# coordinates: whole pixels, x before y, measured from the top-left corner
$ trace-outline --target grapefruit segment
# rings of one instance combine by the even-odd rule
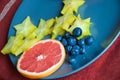
[[[22,54],[18,61],[17,66],[17,70],[24,76],[28,78],[34,79],[47,77],[48,76],[57,70],[63,63],[65,59],[65,50],[63,46],[59,41],[48,39],[49,40],[44,40],[40,41],[35,44],[29,49]]]

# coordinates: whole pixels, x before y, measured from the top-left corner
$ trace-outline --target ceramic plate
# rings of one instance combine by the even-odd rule
[[[91,46],[87,47],[86,52],[88,53],[81,55],[80,62],[81,62],[80,67],[76,69],[72,69],[70,64],[65,61],[61,68],[54,73],[48,77],[44,78],[47,79],[52,79],[64,77],[79,71],[89,65],[101,56],[112,44],[115,40],[119,34],[120,28],[119,24],[118,24],[120,20],[120,4],[119,0],[86,0],[86,3],[81,7],[79,9],[78,13],[80,13],[82,18],[86,18],[90,17],[91,19],[92,24],[90,30],[95,39],[94,44]],[[22,22],[26,17],[26,16],[30,16],[31,17],[31,21],[37,26],[40,19],[41,18],[42,18],[46,20],[53,17],[58,16],[60,16],[60,12],[63,6],[62,0],[23,0],[22,3],[15,14],[11,24],[8,36],[9,37],[15,34],[15,29],[14,31],[13,26]],[[14,66],[16,63],[18,59],[18,57],[20,56],[16,57],[10,54],[10,58]]]

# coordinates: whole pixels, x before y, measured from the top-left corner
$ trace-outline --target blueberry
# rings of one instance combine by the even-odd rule
[[[85,48],[80,48],[80,54],[85,54],[86,52]]]
[[[64,36],[66,37],[64,38],[66,38],[70,37],[70,33],[68,32],[66,32]]]
[[[68,60],[71,65],[73,69],[76,69],[80,67],[79,60],[80,59],[76,57],[78,56],[71,56],[71,58],[70,56]]]
[[[64,46],[68,46],[66,45],[68,44],[66,39],[64,37],[61,41]]]
[[[73,56],[69,57],[69,60],[68,60],[70,64],[76,64],[77,63],[77,59],[74,57]]]
[[[72,45],[76,45],[76,39],[73,37],[69,37],[67,40],[69,45],[74,46]]]
[[[73,46],[73,47],[71,51],[71,55],[74,55],[72,56],[77,55],[80,53],[80,47],[77,45]]]
[[[67,46],[66,47],[66,51],[69,52],[70,52],[72,48],[73,47],[69,45]]]
[[[87,45],[91,45],[92,44],[94,40],[93,36],[87,36],[85,39],[85,44]]]
[[[61,41],[62,39],[62,35],[58,35],[56,38],[56,40]]]
[[[72,49],[80,49],[80,47],[78,45],[74,45]]]
[[[78,37],[82,34],[82,32],[81,28],[77,27],[73,30],[73,33],[72,31],[73,36]]]
[[[82,37],[82,39],[78,40],[78,45],[81,47],[85,47],[85,41]]]

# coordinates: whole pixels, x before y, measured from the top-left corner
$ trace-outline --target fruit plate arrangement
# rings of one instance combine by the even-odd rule
[[[77,13],[75,15],[80,14],[80,17],[83,19],[90,18],[91,20],[90,32],[93,37],[94,37],[94,41],[92,45],[85,47],[85,53],[78,56],[77,61],[78,64],[80,65],[71,64],[67,61],[67,57],[66,59],[61,67],[55,72],[51,75],[43,79],[52,79],[64,77],[74,73],[81,70],[89,65],[101,56],[112,44],[115,40],[119,34],[120,27],[119,26],[117,23],[118,22],[120,18],[119,13],[120,15],[120,8],[118,0],[85,0],[85,3],[79,8]],[[12,27],[20,23],[28,16],[30,16],[31,20],[31,22],[37,26],[39,22],[40,18],[47,20],[53,17],[57,16],[61,16],[60,12],[63,6],[62,0],[23,0],[22,3],[18,9],[12,21],[9,31],[8,37],[15,35],[15,31]],[[15,56],[11,54],[9,54],[11,60],[14,66],[16,66],[18,59],[21,56]],[[80,32],[81,34],[81,30],[77,29],[76,31],[74,28],[73,35],[78,36]],[[72,51],[71,54],[76,54],[76,48],[80,48],[77,46],[75,46],[75,50]],[[68,43],[72,42],[74,45],[74,39],[70,38],[68,42]],[[66,45],[66,43],[64,39],[61,42],[64,44],[62,45]],[[70,59],[69,61],[74,63],[75,60]],[[87,41],[86,39],[86,43],[89,44],[89,40]],[[65,36],[69,36],[70,35],[66,33]],[[69,51],[70,47],[69,48],[65,48]],[[58,39],[59,41],[60,37],[58,37]],[[78,43],[81,44],[82,42]],[[77,33],[78,31],[78,34]],[[79,59],[79,62],[78,61]]]

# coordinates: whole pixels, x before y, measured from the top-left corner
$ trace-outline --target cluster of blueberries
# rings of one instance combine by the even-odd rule
[[[76,64],[78,60],[77,60],[76,56],[81,55],[85,53],[86,53],[85,46],[88,46],[92,44],[94,40],[93,36],[87,36],[79,40],[77,40],[77,36],[78,37],[82,35],[82,31],[81,28],[77,27],[73,30],[72,35],[68,32],[67,33],[66,31],[64,36],[60,35],[57,36],[56,40],[58,40],[64,45],[67,55],[69,55],[68,62],[72,65],[74,65],[75,62]]]

